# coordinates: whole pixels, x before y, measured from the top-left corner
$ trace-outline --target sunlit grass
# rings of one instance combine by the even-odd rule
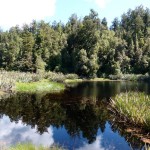
[[[49,147],[45,147],[41,145],[40,146],[36,146],[30,143],[26,143],[22,144],[18,144],[9,148],[5,149],[8,150],[64,150],[64,149],[56,145]]]
[[[129,120],[135,124],[140,126],[144,128],[145,129],[150,131],[150,96],[143,94],[145,93],[133,92],[129,92],[127,93],[122,93],[117,95],[114,100],[111,101],[111,103],[114,109],[119,113],[126,119]]]
[[[37,82],[23,83],[16,83],[16,91],[23,92],[42,92],[46,91],[49,92],[47,91],[51,92],[55,92],[60,91],[65,89],[65,85],[63,83],[51,82],[47,80],[42,80]]]

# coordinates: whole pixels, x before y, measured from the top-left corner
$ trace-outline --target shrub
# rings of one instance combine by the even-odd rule
[[[143,75],[139,74],[138,75],[132,74],[121,74],[119,75],[109,75],[109,77],[108,78],[112,80],[122,80],[135,81],[150,81],[150,76],[146,74],[147,75]]]
[[[67,79],[78,79],[79,78],[77,74],[68,74],[64,77]]]

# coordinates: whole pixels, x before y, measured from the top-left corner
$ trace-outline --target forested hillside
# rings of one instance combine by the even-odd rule
[[[143,74],[150,73],[150,9],[144,9],[141,5],[134,10],[130,10],[122,15],[120,20],[115,18],[110,28],[107,25],[107,18],[100,20],[98,14],[92,9],[89,14],[82,19],[78,18],[76,14],[73,14],[65,25],[61,23],[54,22],[51,24],[45,23],[44,21],[38,22],[34,21],[29,25],[25,25],[22,27],[13,27],[8,31],[0,31],[0,68],[7,70],[14,70],[28,72],[37,72],[47,70],[66,73],[75,73],[83,77],[98,77],[111,74]]]

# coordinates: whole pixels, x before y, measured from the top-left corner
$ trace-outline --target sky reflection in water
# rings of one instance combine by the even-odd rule
[[[11,123],[9,117],[5,116],[0,121],[0,130],[1,128],[0,135],[0,141],[1,143],[5,143],[6,145],[10,145],[15,144],[19,142],[31,142],[36,145],[40,145],[41,144],[47,146],[49,146],[53,144],[54,142],[53,135],[53,131],[52,127],[50,127],[48,128],[48,132],[41,135],[38,133],[36,128],[33,129],[29,126],[23,125],[21,119],[18,123],[12,122]]]
[[[51,126],[48,128],[48,132],[46,132],[41,135],[38,133],[36,128],[31,129],[33,128],[24,124],[23,125],[21,119],[18,123],[12,122],[11,122],[8,116],[3,116],[0,121],[0,127],[1,131],[0,138],[0,144],[9,145],[13,145],[19,142],[30,142],[36,145],[39,145],[50,146],[55,143],[57,143],[61,145],[65,145],[63,146],[70,149],[83,150],[111,150],[120,149],[120,148],[125,150],[130,148],[129,147],[126,142],[125,144],[125,139],[123,138],[119,138],[119,137],[118,133],[114,133],[111,129],[109,124],[107,122],[106,124],[106,128],[104,133],[103,133],[99,130],[97,134],[96,140],[93,143],[89,144],[87,140],[80,135],[81,136],[72,137],[66,133],[68,132],[63,128],[56,129],[56,128]]]

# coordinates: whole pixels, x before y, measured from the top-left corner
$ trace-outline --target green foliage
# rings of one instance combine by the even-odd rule
[[[43,78],[42,75],[31,73],[25,73],[15,72],[11,71],[13,72],[0,71],[0,90],[8,92],[8,91],[15,90],[16,86],[15,85],[16,82],[28,83],[29,82],[35,82],[41,80]]]
[[[108,78],[112,80],[120,80],[135,81],[150,81],[150,78],[148,74],[143,75],[139,74],[138,75],[132,74],[119,74],[117,75],[109,75]]]
[[[45,70],[46,63],[42,60],[41,56],[36,56],[36,64],[35,62],[36,66],[36,72],[39,73],[46,71]]]
[[[88,74],[89,70],[88,65],[88,60],[89,62],[86,51],[87,50],[81,49],[78,53],[76,57],[77,60],[76,61],[75,69],[77,69],[75,71],[80,75],[86,76]]]
[[[26,91],[32,92],[49,91],[59,91],[65,89],[65,85],[62,83],[64,83],[66,79],[77,79],[79,78],[78,75],[74,74],[65,74],[67,75],[60,73],[48,72],[30,73],[15,72],[13,71],[9,72],[5,71],[0,71],[0,91],[4,91],[6,92],[19,90],[17,91],[23,91],[28,92]]]
[[[131,121],[133,123],[143,127],[145,129],[149,131],[150,129],[150,113],[149,109],[150,105],[150,96],[146,95],[144,94],[146,93],[133,92],[130,92],[126,93],[122,93],[116,96],[115,99],[111,101],[111,103],[112,107],[126,119]]]
[[[69,74],[65,75],[66,79],[78,79],[79,78],[77,74]]]
[[[45,147],[41,145],[40,146],[36,146],[30,143],[21,143],[23,144],[18,144],[14,146],[9,147],[11,148],[6,148],[6,150],[64,150],[64,149],[56,145],[49,147]]]
[[[22,46],[20,51],[21,55],[18,57],[20,57],[18,61],[17,60],[18,69],[22,71],[34,71],[35,69],[33,65],[33,55],[34,39],[33,35],[30,31],[29,33],[29,28],[28,30],[29,27],[25,25],[23,29],[22,36]]]
[[[82,77],[90,78],[106,76],[111,74],[115,75],[128,74],[145,74],[150,72],[150,9],[144,9],[142,5],[133,10],[129,10],[121,16],[121,19],[115,18],[112,23],[110,30],[107,25],[107,19],[103,18],[101,22],[98,13],[90,9],[90,13],[81,19],[80,20],[76,14],[71,15],[66,25],[55,22],[51,25],[42,21],[38,22],[34,21],[29,25],[25,25],[21,28],[17,26],[12,28],[7,32],[0,31],[0,68],[7,70],[14,70],[26,72],[39,72],[50,71],[68,73],[75,73]]]

